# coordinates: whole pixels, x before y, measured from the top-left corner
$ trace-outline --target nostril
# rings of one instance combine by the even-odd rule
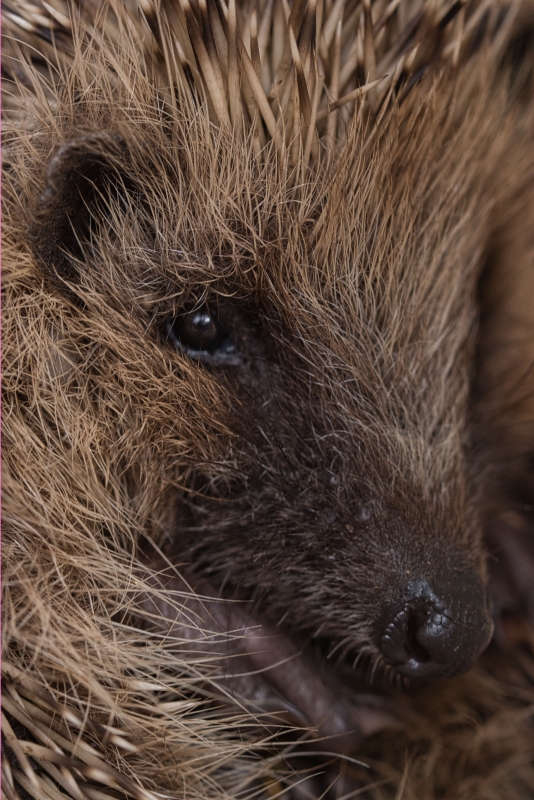
[[[427,608],[420,605],[418,600],[414,599],[409,603],[404,604],[391,616],[384,630],[380,643],[383,654],[387,663],[404,674],[431,662],[433,656],[420,640],[424,638],[424,632],[428,627],[429,616]]]
[[[402,675],[417,678],[428,678],[452,676],[467,671],[489,642],[492,632],[492,625],[488,612],[484,590],[477,576],[463,574],[453,582],[443,585],[439,594],[424,580],[406,587],[404,600],[397,606],[389,609],[379,626],[379,645],[386,663]]]
[[[409,616],[406,628],[406,641],[408,653],[418,662],[423,664],[431,661],[431,656],[429,653],[418,640],[418,634],[425,624],[426,620],[426,616],[417,611],[413,611]]]

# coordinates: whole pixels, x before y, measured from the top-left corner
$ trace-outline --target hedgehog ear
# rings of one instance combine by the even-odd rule
[[[93,224],[102,215],[102,206],[113,196],[117,197],[128,186],[127,171],[127,146],[122,136],[104,131],[80,137],[62,146],[52,158],[47,168],[45,188],[36,205],[29,230],[30,242],[37,262],[48,278],[61,285],[64,293],[71,294],[65,287],[65,282],[75,283],[78,275],[75,260],[83,257],[82,241],[89,239]]]

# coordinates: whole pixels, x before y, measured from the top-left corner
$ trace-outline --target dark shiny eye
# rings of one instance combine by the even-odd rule
[[[220,347],[227,337],[216,316],[205,307],[178,317],[174,322],[171,329],[173,334],[184,348],[194,351],[207,351],[212,353]]]
[[[239,359],[236,347],[232,339],[223,328],[216,314],[210,310],[206,305],[190,312],[181,314],[177,317],[167,327],[167,332],[170,340],[174,342],[176,346],[190,357],[205,363],[215,363],[235,364]]]

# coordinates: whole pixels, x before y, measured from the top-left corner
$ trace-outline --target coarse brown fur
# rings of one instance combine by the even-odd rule
[[[144,800],[149,792],[205,797],[277,794],[287,787],[319,797],[337,779],[337,796],[368,784],[369,797],[525,798],[533,793],[531,708],[534,698],[533,650],[489,655],[475,671],[446,685],[397,697],[394,718],[405,717],[405,733],[386,732],[349,750],[372,765],[372,776],[357,765],[299,748],[294,730],[276,734],[267,713],[279,695],[268,679],[240,674],[248,621],[282,633],[282,650],[304,675],[317,675],[326,692],[375,731],[389,726],[390,705],[360,712],[395,680],[377,649],[374,622],[407,583],[430,573],[485,572],[482,520],[498,562],[493,585],[497,610],[521,616],[532,602],[528,498],[532,480],[532,245],[528,209],[534,172],[532,74],[519,45],[530,18],[527,5],[472,4],[448,18],[448,4],[347,5],[342,27],[331,4],[262,4],[257,38],[247,10],[216,4],[141,3],[142,19],[118,6],[104,15],[83,8],[25,6],[27,25],[7,6],[6,25],[26,43],[7,42],[6,65],[14,82],[6,97],[4,264],[4,619],[6,740],[13,755],[4,761],[6,795],[97,800],[121,793]],[[207,301],[238,346],[235,362],[203,364],[179,350],[168,336],[168,322]],[[510,638],[509,618],[498,617],[500,641]],[[526,539],[516,547],[506,536],[510,523]],[[308,741],[305,719],[286,715]]]

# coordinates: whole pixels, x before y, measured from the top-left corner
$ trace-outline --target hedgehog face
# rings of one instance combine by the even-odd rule
[[[227,596],[249,601],[255,617],[279,626],[304,649],[313,641],[322,653],[350,667],[365,652],[402,675],[427,678],[464,672],[490,640],[491,628],[483,586],[484,575],[476,516],[470,501],[463,435],[474,312],[471,301],[480,227],[464,158],[453,160],[454,142],[431,142],[421,134],[417,159],[448,158],[448,178],[423,181],[411,191],[412,217],[398,213],[399,194],[387,187],[400,155],[393,149],[390,160],[355,159],[349,145],[340,172],[350,174],[349,192],[338,175],[314,174],[298,190],[272,176],[274,160],[259,165],[251,152],[238,152],[223,136],[214,145],[210,131],[198,120],[195,164],[187,147],[173,145],[161,135],[149,145],[131,133],[96,132],[63,145],[48,164],[45,188],[34,214],[30,235],[39,264],[76,304],[100,357],[84,367],[108,411],[116,407],[117,428],[108,432],[129,501],[166,520],[159,525],[167,553]],[[436,223],[431,203],[442,202],[452,179],[456,186],[446,223]],[[404,151],[403,171],[412,168]]]
[[[392,693],[405,680],[455,676],[471,666],[491,637],[479,512],[483,512],[495,567],[491,588],[501,642],[507,613],[532,609],[531,502],[532,376],[532,230],[526,217],[533,186],[531,12],[520,2],[282,2],[113,0],[105,3],[27,3],[5,11],[5,62],[8,78],[5,192],[6,292],[6,427],[9,511],[6,650],[10,711],[26,732],[10,731],[6,786],[49,793],[51,784],[75,797],[101,782],[137,798],[176,795],[278,794],[278,757],[288,768],[287,796],[349,796],[367,790],[344,763],[337,783],[317,750],[356,753],[364,735],[410,723],[410,700]],[[507,752],[501,732],[505,704],[516,721],[518,671],[498,666],[508,686],[474,678],[475,696],[464,682],[427,708],[438,741],[429,744],[428,720],[418,728],[430,760],[456,742],[485,792],[478,732],[469,758],[461,721],[470,705],[498,734],[498,747],[487,748],[491,776],[507,773],[494,759],[498,750],[519,765],[514,724]],[[451,795],[452,772],[465,789],[466,778],[454,751],[435,777],[406,763],[399,790],[425,784]],[[21,756],[43,742],[54,766],[60,763],[43,728],[48,716],[73,783]],[[403,750],[384,740],[387,763]],[[451,696],[459,709],[451,740]],[[313,754],[294,751],[311,736]],[[81,763],[84,742],[91,745],[91,762]]]

